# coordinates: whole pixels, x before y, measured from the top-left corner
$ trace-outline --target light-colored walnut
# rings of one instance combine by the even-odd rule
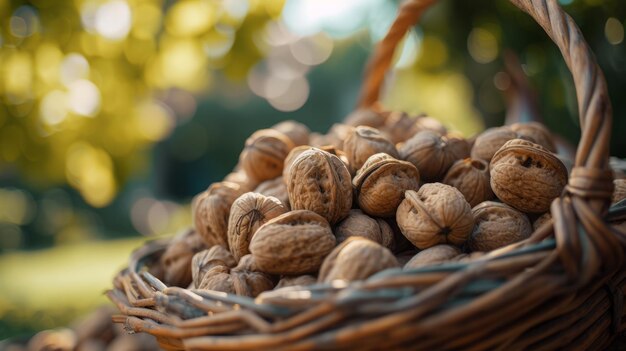
[[[454,137],[449,138],[432,131],[422,131],[406,141],[400,148],[399,152],[402,159],[410,162],[416,166],[419,171],[421,177],[424,182],[433,182],[441,180],[445,174],[455,161],[469,157],[469,146],[465,140]]]
[[[419,251],[415,248],[414,247],[411,249],[405,250],[396,254],[396,259],[397,259],[400,266],[404,267]]]
[[[345,124],[353,127],[360,126],[367,126],[375,128],[379,128],[385,125],[385,119],[383,115],[373,110],[374,109],[365,108],[363,109],[359,109],[352,112],[345,118]]]
[[[474,224],[470,205],[458,190],[450,186],[439,183],[424,184],[417,192],[410,190],[406,191],[405,198],[397,209],[396,220],[404,236],[419,249],[425,249],[440,244],[450,244],[458,246],[462,245],[468,237]]]
[[[626,179],[615,179],[614,182],[614,189],[612,197],[612,202],[613,204],[617,203],[626,198]]]
[[[277,198],[283,205],[288,211],[290,208],[287,187],[283,177],[278,177],[271,180],[268,180],[262,183],[256,188],[255,187],[254,192],[267,196],[271,196]]]
[[[343,150],[344,148],[344,141],[348,135],[355,127],[347,125],[345,124],[337,123],[332,125],[328,132],[316,143],[318,144],[314,144],[312,139],[312,145],[317,147],[328,146],[333,146],[338,149]]]
[[[468,248],[473,251],[491,251],[520,241],[529,237],[532,232],[532,226],[527,216],[512,207],[502,203],[490,201],[485,201],[472,209],[475,225],[471,235],[467,243]]]
[[[405,190],[418,190],[419,186],[420,174],[416,167],[410,162],[398,160],[384,153],[379,153],[369,157],[361,169],[359,169],[353,181],[354,189],[359,206],[364,212],[370,215],[380,217],[391,217],[395,216],[397,208],[404,197]]]
[[[194,216],[194,220],[195,228],[204,241],[207,247],[218,245],[228,247],[228,221],[231,207],[233,203],[243,192],[240,186],[235,183],[223,182],[213,184],[205,191],[196,196],[192,202],[192,212]]]
[[[296,210],[284,214],[269,221],[257,230],[250,244],[250,250],[255,259],[258,266],[262,271],[274,274],[293,275],[316,272],[319,268],[325,256],[334,248],[336,240],[327,221],[321,216],[312,211],[304,210]]]
[[[395,243],[393,230],[385,220],[378,218],[373,218],[362,212],[362,210],[354,209],[350,211],[348,216],[336,225],[334,232],[338,244],[353,236],[358,236],[367,238],[378,243],[391,250],[395,250]]]
[[[510,126],[510,128],[513,132],[517,133],[518,137],[532,141],[542,146],[546,149],[551,152],[556,153],[557,150],[550,132],[543,124],[536,122],[530,122],[526,123],[515,123]]]
[[[271,129],[263,129],[254,133],[246,140],[244,149],[241,154],[239,161],[242,168],[251,179],[258,182],[275,178],[282,174],[284,161],[288,153],[294,146],[293,142],[284,134],[278,131]]]
[[[316,147],[306,145],[304,146],[299,146],[291,150],[287,156],[284,163],[284,167],[282,175],[284,183],[287,184],[289,179],[289,174],[290,168],[293,162],[297,157],[305,151],[310,150],[322,150],[327,152],[338,157],[344,164],[348,169],[348,161],[347,157],[344,152],[331,145]]]
[[[193,280],[193,284],[194,288],[199,288],[206,275],[214,268],[219,266],[223,266],[227,268],[234,268],[237,264],[237,260],[232,255],[230,251],[221,245],[216,245],[208,249],[199,252],[194,255],[191,264],[191,273]]]
[[[462,253],[460,249],[454,246],[442,244],[440,245],[436,245],[419,252],[408,261],[404,266],[405,269],[417,268],[421,267],[430,266],[443,263],[451,260],[458,256]]]
[[[322,282],[329,283],[335,280],[343,280],[348,281],[363,280],[380,271],[390,268],[398,267],[399,264],[393,254],[388,249],[373,241],[362,237],[351,237],[335,248],[325,259],[320,269],[318,281]]]
[[[456,188],[464,195],[470,206],[474,206],[484,201],[495,198],[495,195],[491,189],[490,182],[489,166],[485,160],[467,158],[465,159],[456,161],[448,171],[442,182]]]
[[[333,224],[346,217],[352,205],[352,187],[350,174],[344,163],[338,157],[319,149],[312,148],[301,153],[293,162],[290,167],[287,185],[291,209],[296,210],[304,209],[313,211],[324,217],[329,223]]]
[[[275,125],[270,128],[280,132],[287,136],[292,142],[294,146],[307,145],[309,144],[309,135],[310,131],[307,126],[299,122],[292,120],[286,120]]]
[[[400,158],[396,150],[394,144],[390,141],[377,129],[365,126],[358,126],[349,133],[343,144],[343,149],[347,156],[351,173],[353,173],[360,169],[370,156],[379,153],[385,153],[397,159]]]
[[[317,278],[311,275],[300,275],[298,276],[283,276],[275,287],[275,289],[278,289],[286,287],[305,286],[311,285],[317,283]]]
[[[551,213],[549,212],[547,212],[537,218],[533,223],[533,230],[536,230],[543,226],[544,224],[549,222],[552,218]]]
[[[509,205],[521,211],[529,213],[542,213],[548,211],[553,200],[560,195],[567,182],[567,170],[561,161],[553,154],[539,145],[526,140],[514,139],[504,144],[492,159],[490,172],[492,189],[498,198]]]
[[[482,159],[488,162],[490,162],[493,156],[507,141],[518,138],[518,135],[507,126],[495,127],[487,129],[477,136],[471,150],[471,157],[474,159]]]
[[[391,111],[384,114],[386,115],[385,126],[381,127],[381,131],[395,144],[403,142],[409,139],[419,132],[422,131],[432,131],[444,136],[447,132],[446,128],[437,120],[424,114],[416,116],[409,116],[406,112]]]
[[[287,212],[286,208],[277,198],[256,193],[248,192],[236,199],[231,208],[228,227],[228,236],[229,248],[234,257],[237,261],[245,255],[250,253],[249,248],[249,244],[257,229],[268,221]]]
[[[191,260],[196,253],[202,250],[206,247],[202,239],[194,229],[187,229],[176,235],[176,236],[168,246],[159,260],[163,268],[163,282],[171,286],[185,287],[189,285],[192,280],[192,273],[190,267]]]
[[[242,192],[252,191],[258,186],[258,182],[253,180],[248,177],[246,173],[242,170],[235,170],[227,175],[222,181],[228,182],[235,183],[239,185]]]

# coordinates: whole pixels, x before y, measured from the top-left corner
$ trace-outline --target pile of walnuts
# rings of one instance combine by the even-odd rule
[[[256,132],[247,139],[235,170],[200,194],[193,201],[194,228],[179,235],[170,245],[161,259],[162,276],[166,284],[201,289],[207,289],[254,297],[267,290],[296,285],[361,280],[385,269],[395,267],[416,268],[477,255],[526,239],[540,225],[549,221],[549,210],[552,200],[561,194],[568,178],[568,169],[555,153],[556,149],[550,132],[539,123],[518,124],[490,129],[469,140],[451,132],[434,119],[424,116],[411,117],[405,113],[359,110],[347,117],[345,124],[335,124],[326,135],[310,133],[307,127],[297,122],[289,121]],[[615,196],[625,197],[626,181],[617,180]]]

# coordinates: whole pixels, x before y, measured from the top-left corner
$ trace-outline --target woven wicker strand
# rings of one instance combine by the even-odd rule
[[[151,242],[133,253],[128,267],[114,279],[114,288],[106,294],[122,313],[113,318],[132,332],[146,332],[154,335],[165,350],[265,350],[357,349],[361,350],[404,349],[542,350],[573,349],[603,350],[626,326],[624,296],[626,292],[626,268],[624,262],[626,235],[607,224],[607,220],[626,219],[626,200],[607,210],[612,189],[612,175],[608,166],[608,145],[611,122],[611,108],[603,75],[575,23],[553,0],[510,0],[535,19],[558,46],[575,80],[582,132],[574,169],[562,197],[554,201],[551,208],[553,220],[533,233],[529,239],[469,260],[410,270],[392,269],[381,272],[364,281],[340,285],[318,284],[306,287],[295,287],[266,292],[254,299],[211,291],[168,287],[144,269],[160,258],[168,241]],[[411,0],[402,4],[396,19],[384,40],[378,45],[367,67],[359,107],[371,107],[377,102],[382,84],[396,47],[407,31],[434,0]]]

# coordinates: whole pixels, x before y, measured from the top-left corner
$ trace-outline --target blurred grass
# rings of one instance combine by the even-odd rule
[[[12,337],[22,337],[43,329],[53,328],[65,325],[100,305],[109,303],[103,293],[106,289],[110,288],[112,279],[117,272],[124,267],[132,250],[140,246],[147,238],[137,238],[109,241],[98,241],[57,247],[45,250],[9,253],[0,256],[0,340]]]

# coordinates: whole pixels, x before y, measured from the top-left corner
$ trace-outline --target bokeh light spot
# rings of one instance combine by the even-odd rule
[[[103,150],[96,148],[85,142],[77,142],[70,147],[67,154],[66,173],[69,183],[79,190],[86,202],[95,207],[102,207],[108,205],[112,200],[116,192],[117,187],[113,172],[113,164],[109,155]]]
[[[68,85],[73,82],[80,79],[85,79],[88,77],[90,69],[88,62],[83,55],[76,53],[69,53],[63,60],[60,67],[60,76],[62,84]]]
[[[168,12],[165,24],[169,33],[181,36],[192,36],[204,33],[213,26],[215,18],[214,13],[215,11],[209,2],[197,0],[189,0],[191,1],[176,2]]]
[[[475,28],[469,33],[467,44],[470,55],[476,62],[485,64],[493,61],[497,56],[499,52],[498,43],[496,36],[488,30],[481,28]]]
[[[130,31],[132,19],[131,11],[126,1],[116,0],[102,4],[98,8],[95,15],[95,29],[102,37],[113,40],[120,40],[125,38]]]
[[[605,35],[609,43],[613,45],[617,45],[623,42],[624,38],[624,27],[622,23],[614,17],[609,17],[605,24]]]
[[[82,79],[72,82],[69,86],[69,91],[68,104],[70,109],[75,113],[83,116],[92,117],[99,111],[101,101],[100,92],[96,85],[87,80]]]
[[[138,107],[136,111],[135,118],[136,127],[140,134],[146,139],[152,141],[156,141],[161,140],[170,134],[175,124],[174,118],[171,111],[167,107],[162,104],[154,102],[145,102]]]
[[[33,7],[25,5],[18,8],[13,14],[9,21],[9,25],[10,31],[12,35],[18,38],[25,38],[30,36],[39,31],[39,21],[37,13]]]
[[[64,121],[68,112],[67,94],[65,92],[58,90],[53,90],[44,96],[40,103],[40,119],[47,125],[52,126],[57,125]]]

